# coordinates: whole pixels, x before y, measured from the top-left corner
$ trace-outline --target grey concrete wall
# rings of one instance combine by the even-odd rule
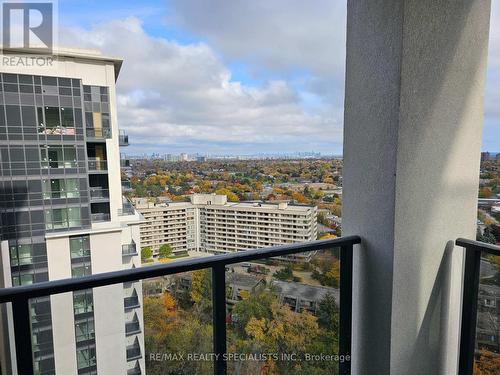
[[[462,250],[453,248],[453,240],[460,236],[474,238],[483,114],[483,97],[488,40],[490,0],[437,1],[433,0],[349,0],[348,8],[344,154],[343,233],[362,235],[363,243],[354,260],[353,374],[455,374],[458,356],[459,313]]]

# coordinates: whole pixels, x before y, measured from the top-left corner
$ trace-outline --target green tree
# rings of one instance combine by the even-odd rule
[[[141,260],[142,262],[146,262],[150,260],[151,260],[153,253],[152,249],[149,247],[145,247],[141,249]]]
[[[339,316],[339,309],[336,302],[335,298],[332,294],[328,292],[319,303],[318,307],[317,316],[319,326],[331,332],[337,332],[338,328]]]
[[[159,259],[163,259],[167,258],[171,256],[173,252],[173,250],[170,244],[164,244],[160,246],[159,251]]]
[[[277,278],[279,280],[284,281],[288,281],[293,279],[293,270],[291,265],[287,265],[287,266],[277,271],[273,274],[273,277]]]
[[[492,232],[491,234],[491,231],[489,227],[487,227],[483,230],[485,231],[481,234],[479,228],[477,229],[476,238],[479,242],[480,241],[491,244],[496,244],[496,238]]]

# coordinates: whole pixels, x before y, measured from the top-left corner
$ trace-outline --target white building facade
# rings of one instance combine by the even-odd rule
[[[140,266],[140,214],[123,206],[120,176],[119,135],[117,119],[115,84],[122,61],[116,58],[106,57],[95,51],[59,50],[51,67],[2,66],[0,99],[1,203],[1,287],[7,287],[82,276]],[[32,331],[35,374],[144,374],[144,345],[141,283],[125,284],[121,284],[77,292],[54,295],[31,302]],[[0,357],[2,373],[17,374],[11,309],[2,306],[1,314],[3,323],[0,331],[3,349]]]
[[[144,198],[134,199],[135,207],[144,217],[146,222],[140,225],[141,237],[141,246],[150,247],[156,255],[161,245],[168,244],[173,248],[174,252],[185,251],[203,251],[215,254],[315,240],[317,236],[317,210],[315,206],[292,205],[281,203],[228,202],[226,195],[204,194],[193,194],[190,202],[153,203]]]

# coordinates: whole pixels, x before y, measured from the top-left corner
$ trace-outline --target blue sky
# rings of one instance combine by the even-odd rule
[[[126,129],[131,137],[130,154],[158,152],[163,153],[238,154],[301,152],[313,150],[331,154],[340,154],[342,150],[342,133],[345,44],[345,3],[328,0],[317,0],[313,3],[297,0],[249,1],[241,0],[170,0],[166,1],[59,0],[60,44],[101,49],[104,54],[124,57],[125,61],[117,87],[120,128]],[[492,57],[488,71],[483,150],[500,151],[500,41],[500,6],[494,6],[492,17]]]

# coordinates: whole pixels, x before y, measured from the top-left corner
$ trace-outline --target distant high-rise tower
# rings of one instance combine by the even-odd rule
[[[122,60],[103,56],[96,51],[60,50],[52,67],[2,66],[0,77],[0,207],[1,233],[0,282],[2,287],[16,286],[118,270],[140,266],[140,244],[139,225],[142,217],[121,196],[119,145],[128,145],[128,136],[118,132],[115,85]],[[130,283],[50,296],[31,301],[34,366],[36,374],[144,374],[144,346],[140,283]],[[11,309],[2,305],[1,314],[3,322],[0,328],[1,348],[1,374],[17,374]]]

